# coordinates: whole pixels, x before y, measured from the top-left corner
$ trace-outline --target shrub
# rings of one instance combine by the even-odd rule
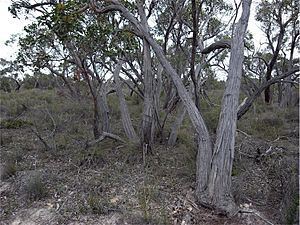
[[[24,191],[27,198],[31,199],[36,200],[43,198],[46,194],[46,189],[45,184],[42,180],[41,174],[37,173],[33,173],[26,179],[24,187]]]
[[[16,167],[14,162],[10,161],[8,162],[7,162],[3,165],[0,167],[0,179],[3,180],[8,179],[10,177],[15,175],[16,173]]]
[[[87,199],[88,208],[93,212],[91,213],[97,214],[101,214],[105,215],[109,213],[110,209],[111,209],[115,206],[111,205],[111,204],[106,197],[102,196],[98,195],[100,194],[95,193],[91,192],[93,193],[90,193]]]
[[[0,127],[8,129],[17,129],[23,127],[25,127],[33,124],[31,122],[19,119],[6,119],[8,120],[4,120],[0,122]]]
[[[138,191],[138,202],[141,209],[143,213],[143,217],[144,221],[148,223],[149,222],[151,221],[152,217],[150,205],[150,203],[153,197],[153,187],[149,186],[142,186]]]
[[[210,107],[202,112],[204,113],[203,114],[204,120],[210,132],[215,133],[216,133],[218,122],[219,121],[220,107],[218,106],[212,106],[214,107]]]
[[[259,136],[267,138],[276,138],[279,134],[283,125],[284,124],[282,119],[276,115],[271,113],[267,113],[269,114],[262,114],[261,117],[251,122],[252,125],[251,126],[253,130],[252,133],[253,133]]]

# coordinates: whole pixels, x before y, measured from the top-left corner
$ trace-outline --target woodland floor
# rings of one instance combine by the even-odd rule
[[[40,94],[36,100],[32,100],[32,93],[27,92],[18,100],[17,94],[1,93],[0,109],[1,113],[1,169],[0,198],[1,202],[0,215],[0,225],[62,224],[119,225],[167,224],[182,225],[194,224],[205,225],[244,225],[297,224],[298,196],[298,151],[299,125],[298,111],[284,115],[284,123],[280,125],[280,132],[274,136],[259,138],[241,127],[237,135],[235,162],[233,170],[233,191],[237,202],[243,211],[231,219],[217,214],[211,210],[198,206],[194,198],[195,176],[195,151],[192,144],[183,140],[173,147],[169,147],[163,144],[156,144],[152,153],[143,158],[141,149],[133,144],[124,144],[111,140],[106,140],[93,147],[85,149],[85,142],[91,135],[90,114],[85,112],[85,103],[64,103],[66,97],[50,95],[46,92]],[[53,149],[47,150],[31,129],[32,125]],[[117,134],[121,135],[120,122],[112,129],[119,130]],[[51,136],[53,129],[52,118],[55,122],[55,137]],[[10,124],[2,122],[12,120],[20,122]],[[244,124],[250,124],[246,117]],[[17,108],[23,104],[23,109]],[[33,92],[39,95],[39,91]],[[7,172],[10,167],[11,173]]]

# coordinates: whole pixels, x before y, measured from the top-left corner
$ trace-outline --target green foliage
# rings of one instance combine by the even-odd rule
[[[30,126],[33,124],[29,121],[27,121],[19,119],[9,119],[5,120],[2,120],[0,123],[0,127],[8,129],[18,129],[24,127]]]
[[[15,89],[14,86],[15,86],[15,82],[12,82],[14,81],[10,78],[6,77],[0,77],[0,90],[2,90],[6,92],[10,92]]]
[[[193,149],[194,147],[195,140],[194,139],[193,131],[188,127],[182,127],[178,132],[178,137],[177,135],[178,143],[183,145],[187,148],[189,149]]]
[[[190,139],[190,144],[186,143],[183,144],[179,143],[176,147],[177,154],[180,155],[181,162],[176,162],[179,164],[175,166],[178,167],[177,176],[188,179],[194,179],[194,177],[196,170],[196,156],[197,152],[195,144],[195,141]],[[193,135],[189,135],[192,136],[193,138]]]
[[[14,161],[10,160],[9,160],[0,167],[0,180],[2,181],[9,178],[10,177],[15,175],[17,171],[16,166]]]
[[[213,133],[216,133],[217,128],[219,119],[220,109],[221,111],[220,106],[207,106],[205,107],[209,107],[203,110],[203,117],[207,127],[208,127],[209,131]]]
[[[35,173],[30,174],[28,178],[25,180],[24,189],[24,193],[27,198],[33,200],[37,200],[42,198],[46,196],[46,186],[42,178],[41,174],[37,172],[33,172]]]
[[[143,218],[146,223],[150,222],[152,219],[151,208],[150,204],[153,198],[154,192],[153,186],[147,185],[143,185],[138,191],[137,198],[138,196],[138,202],[141,209],[143,213]]]
[[[119,107],[119,100],[117,96],[115,95],[109,95],[107,101],[108,99],[109,110],[110,108],[110,114],[112,115],[113,119],[117,120],[115,121],[121,120],[121,113]]]
[[[231,176],[238,176],[240,173],[240,169],[238,165],[236,164],[238,163],[234,163],[233,165],[232,172]]]
[[[291,205],[289,209],[288,210],[288,214],[286,220],[286,224],[289,225],[293,225],[295,221],[297,218],[297,217],[299,210],[299,197],[298,193],[295,193],[292,197]]]
[[[270,114],[262,114],[259,118],[255,119],[254,119],[250,122],[251,130],[249,131],[248,132],[255,135],[269,139],[278,137],[281,131],[282,126],[283,124],[283,120],[275,114],[274,114],[268,113]]]
[[[68,2],[60,3],[56,4],[52,13],[51,21],[52,23],[53,29],[57,30],[56,31],[56,34],[63,40],[64,40],[68,39],[70,34],[77,31],[81,26],[80,22],[81,22],[83,18],[80,14],[74,13],[80,8],[80,4],[77,3],[79,2],[73,1],[66,1]]]
[[[93,212],[91,213],[98,214],[107,214],[108,212],[109,207],[109,203],[106,198],[104,198],[95,193],[90,193],[88,196],[87,200],[88,208]]]

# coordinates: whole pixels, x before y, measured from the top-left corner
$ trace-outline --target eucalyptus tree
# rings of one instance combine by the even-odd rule
[[[99,24],[90,22],[93,18],[92,16],[80,14],[72,14],[73,10],[77,8],[75,2],[67,2],[66,4],[50,2],[43,2],[32,5],[25,1],[14,3],[11,8],[11,12],[17,14],[23,7],[27,10],[35,10],[40,15],[36,17],[36,22],[26,27],[25,30],[27,33],[26,37],[20,40],[22,48],[20,52],[25,65],[31,66],[36,69],[47,68],[56,75],[61,77],[66,81],[64,74],[67,68],[73,70],[73,73],[77,73],[82,76],[88,85],[90,91],[93,98],[94,108],[94,120],[93,125],[94,137],[98,138],[102,131],[110,132],[109,116],[109,112],[106,100],[106,90],[104,83],[97,70],[98,69],[93,60],[93,47],[98,50],[99,45],[95,45],[99,39],[105,37],[105,35],[96,36],[91,38],[91,34],[95,31],[95,25],[99,28]],[[71,92],[74,92],[69,84],[66,82]],[[102,123],[102,127],[100,127],[100,120]],[[63,58],[60,57],[62,54]]]
[[[272,78],[272,74],[274,74],[275,69],[278,58],[285,57],[284,55],[289,51],[289,56],[287,59],[290,63],[289,69],[292,69],[293,65],[294,52],[299,34],[299,21],[298,17],[299,13],[299,0],[283,0],[285,1],[274,0],[270,1],[262,0],[257,8],[256,19],[261,23],[261,27],[267,39],[267,48],[264,52],[265,56],[267,51],[271,56],[270,58],[266,58],[264,59],[266,63],[265,80],[268,81]],[[271,90],[269,85],[264,92],[265,103],[271,103]]]
[[[116,0],[111,0],[107,1],[97,1],[88,6],[96,13],[100,14],[118,11],[125,18],[130,22],[138,35],[148,42],[164,70],[172,80],[177,90],[179,96],[186,108],[197,134],[198,153],[197,158],[197,187],[196,191],[199,201],[206,206],[216,208],[224,213],[231,215],[237,212],[237,207],[234,202],[231,192],[231,173],[234,154],[234,145],[236,126],[236,115],[238,104],[239,89],[242,70],[244,39],[249,18],[251,1],[246,0],[242,2],[243,7],[243,11],[238,23],[234,28],[233,37],[231,44],[231,53],[228,78],[226,87],[223,98],[222,109],[217,134],[217,140],[213,148],[208,130],[202,117],[179,76],[168,60],[161,47],[145,27],[142,21],[137,18],[125,5]]]
[[[223,49],[208,58],[206,54],[201,54],[205,44],[226,36],[226,31],[228,31],[228,26],[227,22],[222,20],[227,16],[230,16],[232,9],[225,1],[197,1],[175,0],[168,0],[170,1],[158,2],[156,7],[155,16],[156,26],[152,29],[155,31],[156,37],[161,44],[165,54],[176,71],[183,79],[185,85],[189,87],[198,109],[199,107],[199,100],[202,87],[206,79],[214,73],[210,68],[210,65],[219,54],[222,53]],[[178,93],[169,77],[164,75],[164,86],[165,98],[163,107],[166,111],[166,115],[162,123],[162,129],[169,113],[176,108],[176,105],[179,101]],[[180,106],[178,112],[175,123],[173,124],[168,143],[174,145],[177,137],[177,131],[181,125],[186,109]]]
[[[16,92],[17,91],[21,88],[22,83],[20,79],[20,77],[24,75],[24,66],[16,60],[11,61],[1,58],[0,59],[0,78],[1,80],[0,89],[10,92],[13,88]]]
[[[81,35],[81,30],[85,31],[87,26],[82,26],[83,22],[76,17],[87,15],[97,19],[87,21],[92,26],[98,22],[103,26],[107,25],[107,33],[108,39],[100,40],[105,49],[108,44],[108,49],[113,51],[116,47],[116,42],[112,42],[116,30],[129,30],[141,40],[143,48],[143,60],[140,71],[145,72],[144,77],[150,75],[143,80],[149,79],[145,85],[153,84],[153,75],[149,65],[156,61],[160,63],[159,73],[165,73],[172,82],[180,99],[189,115],[197,137],[197,169],[196,178],[197,182],[196,195],[200,204],[216,209],[222,213],[233,216],[238,210],[231,193],[231,176],[234,150],[238,103],[244,55],[244,43],[250,11],[251,0],[242,0],[242,13],[237,23],[232,25],[232,36],[224,42],[226,48],[230,47],[230,56],[227,81],[223,97],[215,144],[212,142],[209,132],[200,112],[186,87],[190,74],[196,75],[196,68],[191,74],[191,66],[195,66],[196,61],[201,66],[205,61],[198,60],[195,54],[193,61],[190,54],[185,55],[186,62],[182,72],[171,62],[175,52],[169,46],[182,47],[189,47],[194,55],[198,47],[204,55],[205,51],[203,40],[214,38],[221,30],[220,21],[211,16],[219,11],[209,5],[220,1],[202,1],[202,6],[206,4],[207,8],[199,6],[195,0],[192,4],[185,5],[185,1],[178,1],[183,4],[181,9],[188,9],[185,13],[189,14],[189,9],[194,11],[193,17],[189,16],[192,26],[183,19],[177,24],[169,23],[171,28],[162,33],[167,41],[174,33],[174,41],[163,42],[156,40],[157,36],[149,27],[147,15],[151,15],[153,4],[147,5],[144,0],[135,2],[129,1],[107,0],[76,2],[70,1],[73,6],[69,8],[65,8],[55,14],[59,13],[59,19],[52,18],[55,25],[56,30],[62,29],[62,35],[56,35],[62,40],[76,64],[82,71],[85,77],[92,76],[91,80],[98,77],[93,66],[93,60],[84,48],[80,48],[81,40],[89,40]],[[204,22],[205,29],[197,28],[197,11],[199,15],[207,9],[211,9],[211,13]],[[96,50],[92,55],[96,55],[102,51],[100,43],[87,49]],[[113,18],[123,20],[126,26],[116,26]],[[65,4],[50,1],[48,5],[58,7],[65,7]],[[105,59],[110,58],[104,56],[98,66],[108,63]],[[117,74],[121,68],[121,62],[117,67],[115,76],[118,83]],[[197,44],[194,39],[201,30],[203,35],[198,36]],[[191,41],[188,34],[190,30],[194,34]],[[179,32],[174,29],[178,26],[186,27],[184,29],[180,28]],[[182,30],[187,32],[183,39]],[[153,93],[152,87],[147,87],[149,91]],[[207,31],[210,35],[204,38]],[[70,22],[71,26],[63,26]],[[131,62],[126,62],[126,68]],[[152,110],[146,110],[148,115]],[[80,29],[76,28],[78,22]],[[95,30],[101,30],[101,26]],[[198,24],[203,21],[199,19]],[[187,52],[181,49],[184,54]],[[136,59],[134,63],[140,61]],[[177,19],[178,13],[175,13]]]
[[[248,111],[258,97],[259,98],[263,92],[265,103],[271,103],[271,86],[275,84],[279,86],[278,96],[281,106],[288,105],[288,101],[295,101],[291,94],[291,89],[292,85],[298,85],[296,81],[295,81],[299,75],[297,72],[299,72],[299,59],[295,57],[295,51],[298,47],[296,42],[299,38],[299,30],[297,27],[299,21],[297,16],[299,12],[298,1],[291,0],[283,1],[262,1],[257,8],[256,19],[260,22],[266,37],[267,43],[263,44],[260,50],[252,55],[247,56],[245,66],[244,77],[251,86],[247,94],[248,96],[239,107],[237,114],[239,119]],[[231,44],[226,40],[220,40],[210,45],[201,51],[203,54],[207,54],[219,49],[231,49]],[[253,49],[247,41],[247,48]],[[252,80],[251,78],[258,79],[258,83]],[[284,87],[282,92],[280,86]],[[215,64],[220,67],[220,63]],[[226,69],[223,65],[221,69]],[[283,96],[281,99],[281,91]]]

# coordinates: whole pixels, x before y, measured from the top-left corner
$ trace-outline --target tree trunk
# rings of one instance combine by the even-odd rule
[[[214,163],[212,164],[212,147],[208,130],[201,115],[179,76],[166,58],[161,48],[156,42],[145,28],[123,5],[116,1],[110,0],[115,4],[113,8],[119,11],[132,23],[139,33],[149,44],[155,53],[165,72],[169,75],[178,91],[178,94],[189,115],[197,134],[198,144],[197,167],[197,191],[198,199],[203,203],[209,203],[209,206],[221,209],[230,215],[236,212],[236,205],[232,201],[231,194],[228,199],[226,195],[231,186],[230,183],[234,141],[234,135],[236,127],[236,118],[239,90],[234,90],[235,87],[239,89],[243,55],[243,41],[249,15],[251,0],[247,0],[243,1],[243,13],[235,32],[239,35],[234,35],[234,46],[232,51],[239,54],[232,54],[231,65],[227,90],[224,95],[223,106],[229,108],[223,109],[218,133],[219,137],[216,145],[217,146],[214,156]],[[222,174],[227,173],[224,179],[219,172],[220,167],[223,171]],[[204,198],[204,192],[211,195],[205,198]],[[216,196],[211,196],[212,192],[216,192]],[[221,199],[221,203],[216,202],[216,199]],[[226,121],[228,118],[231,123],[227,124]],[[222,169],[222,165],[226,167],[226,170]],[[95,11],[102,13],[101,9]],[[229,93],[232,89],[234,94]],[[208,179],[211,180],[208,186]],[[240,64],[234,65],[235,62]],[[229,140],[225,140],[228,136]]]
[[[124,6],[119,3],[111,1],[115,3],[114,9],[119,11],[136,27],[138,31],[150,45],[155,53],[157,57],[165,72],[169,75],[178,91],[178,94],[182,101],[190,117],[192,123],[195,129],[197,134],[198,144],[197,167],[197,185],[200,190],[204,189],[207,185],[209,171],[212,153],[212,147],[210,138],[208,130],[201,115],[179,76],[169,62],[164,54],[162,49],[152,37],[149,33]],[[101,10],[95,10],[101,13]]]
[[[198,26],[198,20],[197,11],[196,0],[192,0],[192,12],[193,28],[192,47],[191,55],[190,70],[190,75],[194,86],[194,90],[195,102],[197,108],[200,109],[200,106],[199,91],[197,78],[195,72],[195,66],[196,52],[197,44]]]
[[[153,138],[154,137],[160,137],[161,141],[163,137],[163,128],[160,121],[160,117],[159,113],[160,107],[160,99],[162,88],[162,76],[163,68],[159,63],[158,68],[158,70],[156,76],[156,78],[154,84],[153,104],[154,118],[152,125],[152,130],[151,130]]]
[[[177,136],[178,136],[178,132],[182,124],[184,118],[186,114],[186,110],[183,104],[181,102],[180,104],[177,115],[175,121],[172,126],[168,141],[168,145],[173,146],[176,144]]]
[[[99,109],[101,116],[102,128],[102,132],[106,132],[110,133],[111,131],[110,123],[109,110],[105,88],[101,88],[100,93],[96,93],[98,94],[97,97]]]
[[[143,34],[153,49],[161,64],[166,72],[171,78],[176,88],[177,88],[178,94],[184,105],[188,113],[192,123],[196,131],[197,135],[198,142],[197,167],[197,185],[198,189],[204,189],[207,185],[210,165],[212,153],[212,147],[209,133],[203,119],[194,102],[190,96],[181,79],[169,62],[160,47],[150,35],[150,34],[144,31]],[[144,29],[140,28],[141,32]]]
[[[144,78],[144,100],[143,111],[142,122],[142,126],[141,130],[142,134],[141,136],[142,140],[141,140],[143,144],[152,145],[153,139],[152,133],[151,131],[153,119],[153,77],[151,69],[151,62],[150,47],[146,40],[143,40],[144,54],[143,68]]]
[[[120,71],[122,66],[122,62],[120,61],[117,65],[113,74],[116,85],[116,92],[119,99],[119,100],[121,115],[122,122],[125,133],[129,140],[133,142],[139,142],[139,139],[133,127],[129,112],[122,90],[122,88],[119,76]]]
[[[285,28],[287,24],[286,22],[285,25],[283,25],[281,24],[279,33],[278,35],[276,48],[273,52],[273,55],[271,60],[267,67],[266,77],[266,81],[269,81],[272,77],[272,72],[277,60],[282,44],[285,32]],[[265,103],[270,104],[272,99],[271,88],[269,85],[265,90],[264,93]],[[272,43],[270,39],[270,37],[268,37],[270,45],[272,45]],[[273,47],[272,48],[273,50]]]
[[[183,104],[180,102],[179,108],[177,114],[175,121],[172,126],[168,141],[168,145],[173,146],[176,144],[177,136],[178,136],[178,132],[181,126],[183,121],[186,114],[186,110]],[[194,89],[192,83],[189,87],[189,92],[192,97],[193,89]]]
[[[291,85],[292,80],[291,77],[287,77],[286,79],[287,83],[282,85],[284,89],[282,99],[281,97],[280,105],[281,107],[286,108],[292,106],[293,99],[292,90],[292,83]],[[290,55],[288,67],[288,70],[291,70],[293,66],[294,51],[296,47],[296,42],[299,35],[299,30],[297,30],[296,26],[294,23],[292,34],[292,40],[290,49]]]
[[[238,208],[235,203],[231,191],[231,175],[234,156],[235,135],[237,119],[237,112],[241,80],[244,54],[244,39],[247,28],[250,11],[251,0],[243,0],[243,11],[240,19],[235,28],[232,41],[228,77],[222,101],[222,104],[217,131],[217,137],[214,148],[211,164],[211,170],[209,176],[209,181],[207,186],[203,191],[198,187],[196,191],[199,201],[203,204],[209,207],[216,208],[217,210],[230,216],[235,214],[238,212]]]
[[[154,76],[152,73],[151,55],[150,50],[150,46],[144,37],[143,42],[143,64],[144,86],[144,100],[142,120],[141,133],[141,142],[143,146],[145,145],[147,149],[151,149],[152,144],[154,136],[153,135],[152,125],[154,120],[154,111],[153,104],[154,96],[153,81]],[[144,28],[148,33],[148,28],[147,19],[142,5],[140,3],[138,4],[139,14],[141,18],[141,22]]]
[[[100,126],[100,104],[99,104],[100,102],[94,86],[93,86],[92,82],[89,78],[85,76],[85,79],[87,83],[91,94],[93,99],[93,103],[94,109],[93,108],[94,113],[93,124],[93,130],[94,138],[97,139],[99,138],[101,133],[102,133],[102,130]]]
[[[93,95],[94,110],[93,127],[93,129],[94,139],[98,139],[100,136],[102,132],[100,126],[100,116],[98,102],[96,97],[95,99]]]

